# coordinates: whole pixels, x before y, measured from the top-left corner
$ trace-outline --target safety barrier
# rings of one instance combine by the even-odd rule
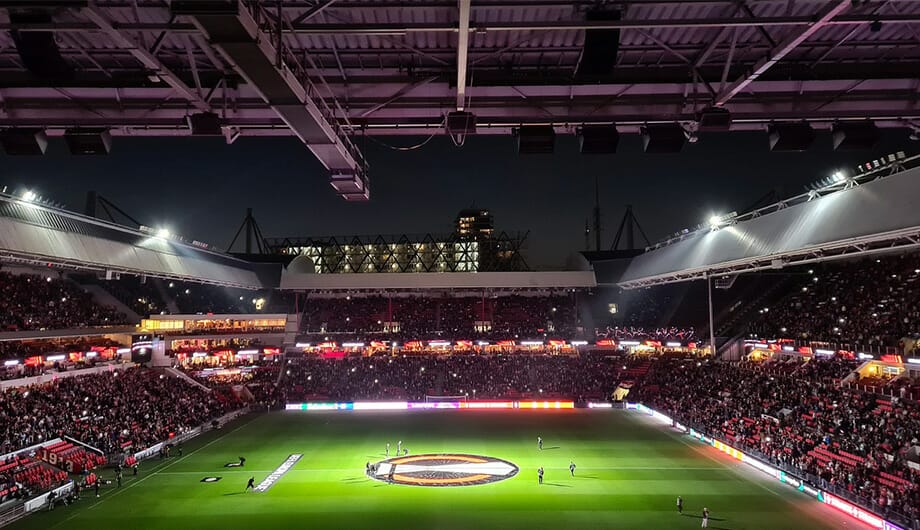
[[[645,414],[664,424],[677,429],[706,444],[711,446],[756,469],[838,510],[879,530],[908,530],[910,524],[906,521],[900,521],[904,524],[908,524],[908,528],[902,527],[870,510],[847,501],[825,488],[816,487],[814,483],[802,478],[804,474],[795,470],[787,470],[781,469],[706,433],[686,425],[668,416],[639,403],[628,403],[626,408]]]

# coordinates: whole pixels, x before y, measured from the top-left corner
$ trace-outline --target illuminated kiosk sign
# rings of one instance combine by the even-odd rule
[[[511,478],[518,473],[519,468],[511,462],[486,456],[462,454],[423,454],[419,455],[392,458],[378,462],[367,470],[367,474],[373,479],[394,484],[434,487],[450,487],[479,485],[497,482]]]

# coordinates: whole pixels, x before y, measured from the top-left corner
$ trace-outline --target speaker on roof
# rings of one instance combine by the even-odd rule
[[[210,112],[203,112],[187,116],[187,121],[193,136],[222,136],[221,119],[217,114]]]
[[[0,132],[0,143],[7,155],[16,156],[32,156],[43,155],[46,150],[48,142],[47,136],[44,130],[40,129],[10,129]]]
[[[446,130],[449,135],[467,135],[476,133],[476,116],[470,112],[458,111],[448,112],[446,119]]]
[[[236,0],[173,0],[170,4],[170,13],[173,15],[237,15],[239,11],[239,2]]]
[[[868,120],[857,122],[848,122],[836,123],[832,125],[832,134],[833,146],[835,150],[862,150],[871,149],[878,142],[880,135],[879,129],[873,122]]]
[[[768,125],[768,133],[770,149],[777,152],[788,151],[805,151],[811,146],[815,139],[816,135],[814,129],[805,121],[799,122],[776,123]]]
[[[585,125],[578,131],[579,149],[582,154],[612,154],[616,152],[619,139],[619,133],[614,125]]]
[[[11,30],[11,36],[23,64],[31,73],[42,79],[53,81],[64,81],[74,78],[74,69],[62,56],[55,40],[54,33],[50,31],[31,31]],[[52,24],[52,19],[50,12],[38,10],[10,10],[9,17],[11,24]]]
[[[686,139],[686,134],[682,126],[677,123],[666,123],[664,124],[651,124],[640,127],[640,132],[642,137],[644,152],[649,153],[675,153],[680,152]]]
[[[730,130],[732,118],[730,112],[726,109],[722,107],[707,107],[699,112],[697,116],[698,120],[698,132],[726,132]]]
[[[64,138],[72,155],[108,155],[111,149],[112,138],[110,132],[106,129],[70,129],[65,131]]]
[[[553,127],[549,125],[533,125],[531,126],[523,126],[515,130],[514,133],[516,140],[518,154],[548,154],[554,152],[555,134]]]
[[[620,29],[586,29],[581,56],[575,74],[576,79],[590,78],[607,76],[613,72],[618,52]],[[586,12],[586,22],[602,22],[619,21],[621,17],[621,12],[617,10],[594,10]]]

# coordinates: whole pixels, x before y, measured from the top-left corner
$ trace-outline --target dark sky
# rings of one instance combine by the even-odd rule
[[[17,190],[27,185],[41,195],[81,212],[86,190],[94,189],[151,227],[165,225],[177,234],[225,247],[238,227],[247,206],[251,206],[266,236],[447,232],[458,210],[473,204],[493,211],[497,229],[531,231],[526,252],[532,267],[560,267],[571,253],[584,247],[583,226],[593,207],[594,175],[600,176],[605,245],[609,246],[625,206],[630,203],[652,241],[708,219],[712,213],[741,210],[774,188],[784,196],[801,192],[808,183],[862,161],[900,149],[913,153],[919,145],[908,140],[905,130],[887,131],[877,148],[869,152],[832,152],[829,134],[820,134],[812,149],[804,153],[769,153],[766,133],[735,133],[706,137],[675,155],[645,155],[637,135],[622,136],[617,155],[580,156],[574,136],[559,136],[553,155],[517,156],[511,137],[489,136],[470,137],[463,148],[455,148],[447,137],[437,137],[418,151],[394,151],[368,141],[363,148],[371,165],[372,198],[369,203],[346,203],[334,195],[320,166],[305,147],[294,138],[243,138],[228,146],[220,139],[166,138],[116,138],[109,157],[71,157],[61,140],[54,140],[43,158],[0,156],[0,184]],[[392,145],[412,145],[416,138],[379,137]]]

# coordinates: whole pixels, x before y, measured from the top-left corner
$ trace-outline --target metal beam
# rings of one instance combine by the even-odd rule
[[[484,23],[475,27],[478,32],[522,31],[560,31],[602,29],[617,29],[696,28],[797,26],[810,27],[816,24],[815,15],[807,16],[796,15],[758,18],[741,18],[644,19],[611,21],[561,21],[505,22]],[[293,27],[292,32],[300,34],[340,34],[400,36],[412,33],[453,33],[457,31],[457,27],[451,24],[427,23],[343,23],[341,24],[300,24]],[[856,25],[868,23],[877,20],[885,24],[915,24],[920,21],[920,14],[897,14],[878,17],[863,15],[845,15],[826,21],[821,25]]]
[[[613,21],[554,21],[514,22],[481,24],[474,29],[479,32],[520,31],[560,31],[598,29],[623,29],[757,27],[810,26],[815,23],[815,17],[797,15],[756,18],[718,18],[644,19]],[[294,24],[290,32],[300,34],[355,34],[400,36],[410,33],[428,32],[435,33],[454,33],[458,28],[452,24],[423,23],[419,24],[387,23],[342,23],[338,24]],[[878,21],[884,24],[917,24],[920,20],[920,14],[906,13],[877,16],[862,14],[842,15],[826,22],[825,25],[858,25]],[[0,22],[0,31],[18,30],[23,31],[77,32],[98,31],[97,27],[87,22],[65,22],[46,24],[39,23],[17,24]],[[115,28],[122,31],[167,31],[171,33],[194,33],[198,31],[192,24],[170,23],[141,23],[128,22],[114,24]]]
[[[436,77],[431,77],[403,86],[392,96],[384,101],[374,105],[370,108],[360,113],[359,117],[364,118],[374,113],[401,98],[416,88],[432,82],[438,78]]]
[[[291,21],[292,24],[298,24],[304,22],[317,15],[327,8],[333,5],[338,0],[327,0],[325,1],[319,1],[310,8]]]
[[[196,14],[191,16],[195,23],[207,36],[211,44],[290,129],[311,151],[330,172],[332,185],[346,200],[367,200],[369,192],[363,157],[348,137],[340,119],[347,123],[348,117],[337,113],[334,98],[332,106],[323,99],[321,90],[316,86],[291,50],[285,47],[283,42],[264,33],[254,17],[263,15],[258,5],[251,6],[254,11],[250,13],[248,5],[240,1],[234,14],[219,10],[213,13]]]
[[[91,5],[80,11],[85,16],[102,31],[108,35],[120,48],[125,49],[155,75],[174,89],[190,103],[202,112],[211,112],[211,107],[201,96],[197,91],[186,84],[161,62],[156,56],[144,49],[140,48],[128,37],[119,31],[98,8]]]
[[[466,85],[470,19],[471,0],[458,0],[459,14],[458,42],[457,55],[457,87],[456,110],[461,111],[465,110],[466,92]]]
[[[769,69],[780,61],[800,44],[823,27],[830,21],[845,10],[851,4],[851,0],[832,0],[822,11],[813,23],[787,37],[781,42],[765,57],[759,61],[750,71],[728,86],[717,96],[715,104],[719,106],[725,105],[733,97],[744,89]]]

